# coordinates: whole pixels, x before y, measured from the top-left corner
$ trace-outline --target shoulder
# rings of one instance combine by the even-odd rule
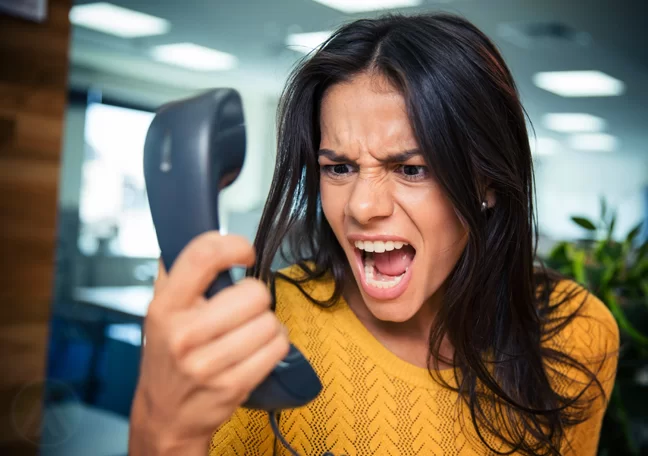
[[[615,353],[620,345],[618,324],[607,306],[594,294],[572,280],[562,280],[556,284],[551,294],[549,304],[553,310],[550,314],[551,326],[561,327],[559,332],[563,343],[568,339],[575,350],[585,354],[590,351],[594,355],[601,355],[605,353]]]
[[[581,397],[596,400],[603,398],[603,407],[610,396],[615,380],[618,363],[620,342],[619,328],[612,314],[605,304],[595,295],[573,281],[563,280],[556,285],[550,297],[550,304],[552,311],[549,316],[543,345],[547,352],[546,366],[557,392],[572,397]],[[599,405],[593,405],[594,410]]]
[[[594,294],[571,280],[562,280],[555,285],[550,297],[549,328],[545,335],[545,348],[552,354],[546,362],[551,383],[557,393],[576,402],[566,408],[576,417],[585,420],[577,425],[567,428],[561,454],[568,454],[595,453],[602,421],[614,387],[619,356],[620,337],[617,323],[607,306]]]
[[[326,319],[330,319],[339,307],[336,302],[331,302],[335,292],[335,283],[330,274],[314,274],[310,264],[294,265],[280,270],[275,273],[271,286],[275,301],[275,311],[277,318],[287,326],[292,335],[293,331],[306,332],[305,328],[299,329],[298,327],[315,322],[320,325],[324,323]]]
[[[303,301],[307,301],[313,303],[319,302],[323,303],[329,301],[333,297],[335,289],[335,284],[333,279],[329,273],[316,273],[313,265],[309,263],[303,264],[296,264],[280,270],[275,273],[273,281],[273,286],[278,307],[284,299]]]

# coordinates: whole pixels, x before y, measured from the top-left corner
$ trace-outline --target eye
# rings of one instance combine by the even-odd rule
[[[337,178],[344,177],[352,172],[353,170],[351,166],[347,164],[336,164],[332,165],[322,165],[321,168],[322,172],[328,175],[333,178]]]
[[[412,165],[400,165],[396,168],[396,172],[402,175],[405,179],[413,181],[420,180],[427,178],[429,174],[429,170],[426,166]]]

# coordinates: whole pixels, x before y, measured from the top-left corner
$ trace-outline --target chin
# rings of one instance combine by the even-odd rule
[[[370,298],[363,296],[364,301],[367,308],[374,318],[383,322],[402,323],[406,322],[412,319],[420,307],[414,308],[408,308],[412,301],[407,301],[400,299],[388,303],[384,302],[377,302]]]

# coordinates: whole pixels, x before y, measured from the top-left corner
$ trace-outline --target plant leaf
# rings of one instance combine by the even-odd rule
[[[637,260],[638,262],[643,259],[643,258],[648,252],[648,240],[646,240],[639,248],[637,254]]]
[[[625,241],[631,244],[636,236],[638,235],[644,223],[644,221],[642,221],[629,232]]]
[[[620,328],[636,342],[642,345],[648,345],[648,337],[640,332],[630,323],[613,293],[608,290],[604,296],[604,300],[609,307],[611,312],[616,319]]]
[[[581,227],[589,231],[596,231],[596,227],[589,219],[582,217],[572,216],[571,218],[573,222],[580,226]]]
[[[606,200],[604,196],[601,196],[600,199],[600,216],[601,220],[605,220],[607,213],[607,207]]]
[[[616,213],[614,213],[611,217],[608,228],[608,231],[607,236],[608,240],[612,240],[613,233],[617,218]]]
[[[648,280],[645,280],[640,282],[640,285],[639,285],[644,295],[644,303],[648,308]]]
[[[587,278],[585,271],[585,267],[586,253],[580,250],[576,250],[573,255],[572,268],[573,266],[574,279],[579,283],[587,288],[588,287]]]
[[[599,286],[601,288],[607,288],[609,284],[613,278],[617,269],[615,262],[610,260],[604,261],[605,267],[602,274],[601,274]]]

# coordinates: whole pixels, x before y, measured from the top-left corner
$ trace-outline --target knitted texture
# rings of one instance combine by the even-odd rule
[[[282,412],[279,421],[280,430],[295,450],[302,456],[342,456],[371,455],[400,456],[423,455],[493,455],[479,438],[471,422],[467,407],[455,392],[442,386],[432,378],[428,371],[400,359],[380,343],[363,325],[342,299],[330,308],[323,308],[312,303],[292,284],[278,279],[276,286],[276,315],[289,328],[290,339],[310,361],[323,383],[323,391],[313,402],[301,408]],[[560,333],[547,343],[570,354],[596,371],[608,398],[611,392],[616,369],[619,340],[618,328],[608,309],[593,295],[588,295],[577,317]],[[209,455],[290,455],[272,433],[267,414],[241,408],[215,432],[210,443]],[[606,404],[602,399],[594,402],[593,418],[568,431],[568,441],[564,446],[564,454],[595,455],[602,418]],[[307,283],[304,287],[311,296],[318,299],[330,298],[334,283],[329,279]],[[553,380],[556,389],[563,392],[572,390],[580,385],[578,376],[562,371]],[[564,305],[566,314],[574,310],[583,302],[586,293],[581,293],[578,298]],[[507,450],[493,435],[482,433],[490,445],[500,451]],[[438,373],[451,385],[456,386],[453,370],[445,370]],[[282,272],[293,277],[299,277],[299,269],[294,267]],[[558,294],[574,283],[562,282],[557,289]]]

